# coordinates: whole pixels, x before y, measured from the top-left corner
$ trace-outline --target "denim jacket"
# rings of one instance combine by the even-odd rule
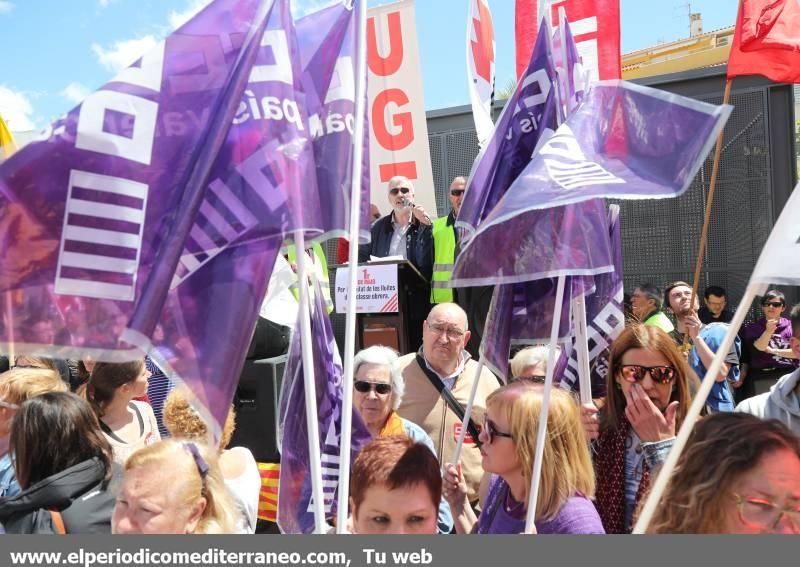
[[[9,497],[20,493],[20,488],[15,475],[15,471],[10,452],[4,455],[0,460],[0,497]]]

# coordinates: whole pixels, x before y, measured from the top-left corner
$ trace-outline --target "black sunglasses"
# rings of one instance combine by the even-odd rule
[[[529,376],[522,376],[514,378],[514,380],[521,380],[531,382],[535,384],[544,384],[546,380],[546,376],[542,375],[531,375]]]
[[[394,188],[393,188],[389,191],[391,195],[395,196],[396,195],[400,192],[402,192],[402,194],[406,194],[410,192],[410,188],[406,187],[396,187]]]
[[[763,303],[762,301],[762,306],[768,306],[776,308],[783,307],[784,303],[783,302],[775,301],[764,301]]]
[[[451,195],[454,196],[458,197],[464,194],[465,190],[463,189],[452,189],[450,192]]]
[[[621,374],[625,380],[632,383],[642,381],[646,375],[649,371],[652,380],[660,384],[667,384],[672,382],[675,377],[675,369],[670,366],[656,366],[650,367],[639,365],[625,365],[621,366]]]
[[[392,385],[384,383],[376,383],[365,381],[355,381],[354,386],[355,390],[361,393],[367,393],[374,389],[378,395],[384,395],[389,394],[392,390]]]
[[[490,420],[485,420],[483,425],[483,429],[486,433],[488,438],[488,444],[492,444],[495,436],[509,438],[513,438],[512,434],[499,431],[496,429],[496,425]]]

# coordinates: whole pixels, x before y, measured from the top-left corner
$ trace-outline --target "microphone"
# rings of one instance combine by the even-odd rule
[[[402,197],[402,202],[404,207],[409,208],[415,208],[415,205],[413,201],[406,197]]]

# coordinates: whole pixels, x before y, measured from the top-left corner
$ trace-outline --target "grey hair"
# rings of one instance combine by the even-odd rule
[[[371,364],[389,368],[391,377],[393,410],[397,410],[399,408],[403,398],[405,387],[405,382],[399,367],[399,358],[397,353],[393,349],[383,346],[375,345],[359,351],[355,356],[353,362],[353,376],[356,376],[361,365],[366,364]]]
[[[526,367],[541,364],[546,368],[547,364],[549,351],[547,346],[543,345],[527,347],[517,352],[510,362],[512,377],[517,377],[521,375]],[[556,345],[556,361],[561,349]]]
[[[393,176],[389,181],[386,188],[393,188],[393,187],[401,184],[406,185],[414,192],[414,186],[410,179],[404,176]]]

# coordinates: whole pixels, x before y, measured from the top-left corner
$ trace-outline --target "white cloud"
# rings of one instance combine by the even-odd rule
[[[107,49],[98,44],[92,44],[92,49],[97,57],[99,63],[111,71],[116,73],[129,66],[147,52],[155,47],[159,43],[153,35],[148,35],[137,39],[125,40],[115,42],[111,47]]]
[[[76,82],[71,82],[59,93],[73,103],[81,103],[91,92],[87,87],[80,83]]]
[[[171,11],[169,15],[169,23],[172,29],[177,29],[189,20],[195,15],[200,12],[203,8],[209,4],[211,0],[191,0],[186,9],[182,11]]]
[[[104,8],[108,6],[110,1],[111,0],[98,0],[98,3],[100,7]]]
[[[0,0],[0,14],[5,14],[9,13],[13,10],[15,6],[12,2],[5,0]]]
[[[33,107],[29,99],[24,93],[15,91],[4,85],[0,85],[0,113],[11,131],[23,131],[36,129],[35,120],[33,116]]]
[[[339,2],[339,0],[296,0],[291,3],[293,18],[298,19],[310,13],[321,9],[325,7]]]

